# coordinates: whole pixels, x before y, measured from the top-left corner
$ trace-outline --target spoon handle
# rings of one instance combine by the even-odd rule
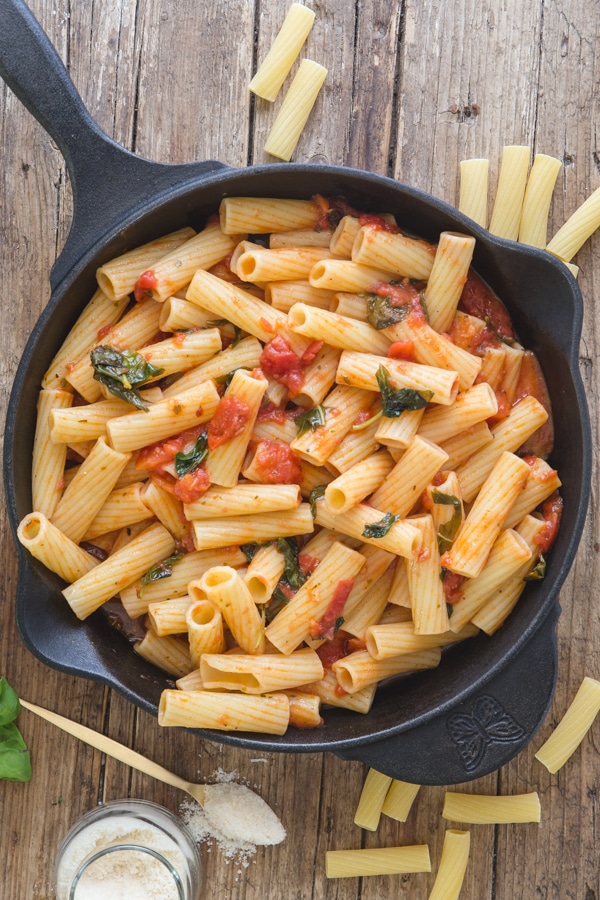
[[[188,782],[168,770],[118,742],[94,730],[48,710],[20,699],[21,706],[37,715],[98,750],[158,780],[185,791],[188,787]]]

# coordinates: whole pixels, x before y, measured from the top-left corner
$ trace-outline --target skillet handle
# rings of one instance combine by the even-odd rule
[[[88,113],[60,58],[36,19],[22,0],[3,0],[0,4],[0,76],[58,145],[67,165],[72,186],[74,211],[70,234],[62,253],[53,270],[51,280],[54,287],[61,281],[69,268],[127,212],[132,211],[149,198],[171,188],[180,180],[205,177],[225,167],[221,162],[209,161],[176,166],[158,163],[144,159],[128,151],[106,135]],[[68,265],[60,265],[63,259],[68,259]]]
[[[507,763],[529,744],[542,724],[552,701],[557,675],[557,649],[555,627],[561,609],[556,603],[536,634],[502,671],[470,696],[468,700],[436,716],[426,723],[384,740],[362,745],[355,749],[336,754],[344,758],[359,760],[380,772],[413,784],[451,785],[466,782],[489,774]]]

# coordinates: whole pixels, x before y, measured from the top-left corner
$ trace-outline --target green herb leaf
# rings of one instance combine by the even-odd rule
[[[334,634],[341,628],[345,621],[344,616],[339,616],[334,625]]]
[[[14,722],[21,708],[17,695],[8,683],[5,677],[0,677],[0,778],[12,781],[24,782],[30,780],[32,776],[30,754],[19,730]]]
[[[324,498],[326,486],[325,484],[317,486],[311,490],[309,496],[309,500],[311,512],[313,519],[316,519],[317,511],[316,507],[316,503]]]
[[[17,727],[13,722],[0,727],[0,777],[7,780],[21,782],[30,781],[32,774],[30,756],[25,743]]]
[[[366,293],[362,295],[367,299],[367,320],[376,330],[380,330],[404,320],[411,309],[410,304],[392,305],[392,299],[390,295],[382,296],[372,293]]]
[[[20,711],[20,705],[18,697],[16,693],[9,684],[4,676],[0,678],[0,726],[8,724],[16,719]]]
[[[384,537],[395,523],[399,520],[399,516],[388,512],[383,517],[379,522],[374,522],[366,525],[362,533],[362,537],[373,538],[380,538]]]
[[[381,394],[382,402],[382,412],[384,417],[392,418],[399,417],[404,411],[423,409],[434,395],[432,391],[419,391],[408,388],[395,389],[391,386],[389,372],[384,366],[380,365],[376,373],[376,377]]]
[[[100,382],[114,395],[143,411],[148,411],[148,404],[141,398],[138,388],[149,380],[160,375],[165,369],[155,367],[137,352],[128,350],[120,351],[110,346],[98,346],[92,350],[90,356],[94,372],[94,379]]]
[[[202,432],[197,438],[193,448],[187,453],[181,452],[177,452],[174,460],[177,477],[181,478],[197,469],[208,454],[208,441],[206,433]]]
[[[239,369],[246,371],[251,371],[245,367],[238,367],[233,369],[228,373],[226,375],[220,376],[215,379],[216,383],[224,386],[225,390],[228,388],[235,373]]]
[[[238,326],[226,319],[217,319],[208,321],[204,324],[208,327],[221,327],[229,325],[233,327],[234,331],[234,338],[229,346],[234,347],[238,344],[241,339],[243,332],[243,330]]]
[[[239,546],[249,562],[252,561],[253,557],[260,548],[261,545],[257,543],[246,543]]]
[[[325,425],[325,409],[321,404],[305,411],[294,417],[294,420],[298,429],[298,437],[310,430],[314,431],[319,427]]]
[[[139,596],[142,596],[144,588],[153,582],[172,576],[172,566],[181,559],[183,555],[182,553],[176,553],[151,567],[141,578],[141,586],[139,590]]]
[[[445,494],[435,489],[432,493],[432,499],[435,504],[450,505],[454,507],[454,511],[452,517],[447,523],[440,525],[438,533],[438,545],[440,554],[446,552],[452,545],[462,521],[462,505],[460,499],[454,495]]]
[[[297,591],[302,585],[306,579],[302,571],[299,566],[298,557],[298,548],[297,541],[293,538],[280,538],[275,543],[276,548],[284,556],[285,566],[282,579],[288,584],[292,590]]]
[[[523,579],[525,582],[534,581],[540,581],[544,579],[546,572],[546,562],[545,557],[541,555],[536,565]]]

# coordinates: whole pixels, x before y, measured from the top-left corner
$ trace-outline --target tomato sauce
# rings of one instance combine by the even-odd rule
[[[138,470],[149,471],[160,469],[166,464],[174,460],[176,453],[180,452],[189,444],[195,441],[201,433],[205,430],[205,426],[197,426],[194,428],[186,430],[175,436],[157,442],[141,449],[138,453],[135,466]]]
[[[459,601],[463,595],[462,586],[466,580],[465,576],[460,575],[449,571],[445,571],[443,579],[443,588],[447,604],[453,604]]]
[[[514,340],[515,336],[508,312],[502,303],[485,283],[474,271],[470,270],[459,301],[459,309],[483,320],[489,322],[498,337],[502,340]]]
[[[251,413],[249,406],[239,398],[233,395],[223,397],[217,406],[215,413],[208,426],[208,450],[213,450],[226,443],[243,431],[250,417]]]
[[[375,214],[363,214],[359,216],[359,223],[361,227],[367,226],[374,229],[395,234],[401,233],[399,227],[394,223],[390,223],[384,218]]]
[[[530,351],[526,351],[523,357],[514,402],[515,404],[528,395],[535,397],[547,411],[548,419],[523,445],[522,452],[534,455],[544,459],[550,454],[554,441],[554,431],[551,404],[545,380],[538,361],[534,353]]]
[[[266,344],[260,358],[260,366],[266,375],[287,387],[291,397],[296,396],[302,389],[304,382],[304,369],[313,362],[323,345],[323,341],[313,341],[305,350],[301,358],[292,348],[286,338],[278,334]]]

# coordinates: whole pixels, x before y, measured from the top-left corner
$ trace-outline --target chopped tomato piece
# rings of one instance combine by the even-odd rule
[[[330,639],[334,637],[335,631],[335,624],[341,616],[346,602],[354,583],[354,578],[339,580],[331,601],[322,617],[319,621],[312,621],[310,627],[310,634],[312,638],[319,639],[326,638]]]
[[[402,359],[407,361],[416,362],[414,342],[410,340],[392,342],[387,352],[388,358],[395,359]]]
[[[404,279],[402,284],[393,284],[382,281],[376,282],[367,288],[368,292],[373,293],[379,296],[389,298],[390,305],[394,307],[410,307],[410,311],[408,319],[414,323],[420,322],[425,323],[426,319],[421,302],[421,297],[420,293],[416,288],[408,279]]]
[[[141,449],[138,454],[135,465],[137,469],[147,471],[158,469],[174,460],[176,453],[181,452],[187,444],[195,441],[204,430],[204,426],[197,426],[192,429],[188,429],[175,436],[157,442]]]
[[[210,479],[208,474],[205,469],[200,466],[193,471],[186,474],[182,477],[175,480],[172,491],[175,497],[184,503],[191,503],[197,500],[207,491],[210,486]]]
[[[535,537],[535,542],[540,548],[541,553],[546,553],[553,543],[556,537],[560,523],[563,507],[563,501],[559,494],[555,493],[554,495],[544,502],[542,509],[545,522],[544,529]]]
[[[238,397],[232,395],[223,397],[217,406],[215,413],[208,426],[208,450],[213,450],[232,439],[243,431],[250,417],[250,407]]]
[[[134,288],[134,293],[135,299],[139,302],[147,296],[151,296],[152,290],[155,290],[158,286],[158,281],[155,274],[151,269],[139,276]]]
[[[326,642],[316,649],[316,651],[325,669],[330,669],[334,662],[348,655],[350,651],[348,644],[352,636],[340,628],[331,640],[327,640]]]
[[[292,397],[299,393],[304,382],[304,377],[301,360],[291,347],[287,340],[282,335],[278,334],[266,344],[260,358],[260,365],[266,375],[287,386]]]
[[[289,445],[283,442],[275,441],[261,441],[258,446],[253,461],[253,465],[262,483],[269,484],[300,484],[302,480],[302,471],[299,459]]]

